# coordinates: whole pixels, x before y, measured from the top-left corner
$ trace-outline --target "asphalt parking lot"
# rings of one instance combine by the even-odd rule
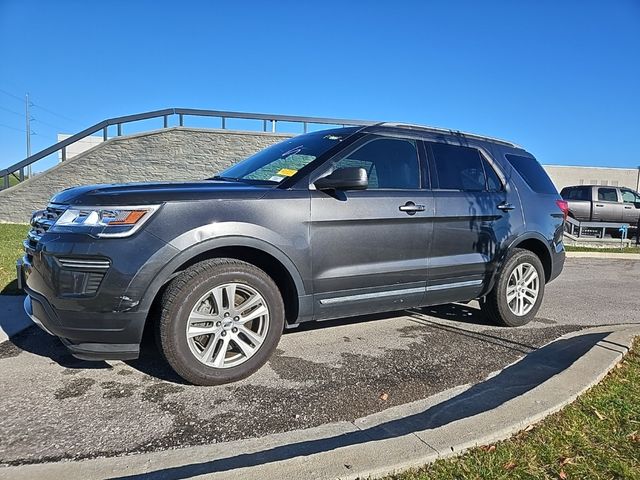
[[[221,387],[197,387],[184,384],[164,365],[150,343],[139,361],[90,363],[73,359],[56,339],[33,327],[0,345],[0,464],[21,464],[69,458],[86,458],[235,440],[355,418],[427,396],[457,385],[476,382],[567,332],[591,326],[618,323],[640,323],[638,291],[640,260],[569,259],[562,276],[547,287],[545,302],[535,322],[522,329],[507,329],[490,326],[474,304],[440,306],[379,316],[345,320],[305,326],[285,334],[273,359],[255,375],[241,382]]]

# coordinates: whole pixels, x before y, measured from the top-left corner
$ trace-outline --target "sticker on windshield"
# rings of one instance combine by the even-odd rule
[[[277,172],[277,175],[282,175],[288,177],[293,176],[296,172],[297,174],[297,170],[285,168],[283,168]]]
[[[285,178],[277,175],[269,178],[269,181],[278,182],[282,181]]]

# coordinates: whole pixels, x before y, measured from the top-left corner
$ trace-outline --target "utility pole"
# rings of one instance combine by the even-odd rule
[[[29,99],[29,94],[27,93],[25,97],[25,107],[26,129],[26,146],[27,158],[31,156],[31,144],[30,137],[31,133],[30,122],[30,115],[29,108],[30,104]],[[27,168],[27,175],[30,179],[31,175],[31,164]]]

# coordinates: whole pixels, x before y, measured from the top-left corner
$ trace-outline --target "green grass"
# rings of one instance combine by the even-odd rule
[[[621,247],[611,247],[601,248],[595,247],[573,246],[565,245],[566,251],[571,252],[592,252],[615,253],[633,253],[640,254],[640,247],[633,246],[620,248]]]
[[[414,470],[387,478],[398,480],[459,479],[640,479],[640,339],[629,354],[603,381],[560,412],[547,418],[533,428],[528,428],[508,440],[492,445],[473,449],[459,457],[438,461],[420,470]]]
[[[19,176],[18,178],[19,172],[15,172],[15,175],[11,174],[9,176],[9,187],[15,186],[16,185],[20,183]],[[25,180],[28,179],[28,178],[29,177],[25,176]]]
[[[0,224],[0,294],[15,294],[19,293],[17,289],[16,273],[15,264],[17,259],[23,255],[22,242],[25,238],[29,228],[29,225],[5,224]]]

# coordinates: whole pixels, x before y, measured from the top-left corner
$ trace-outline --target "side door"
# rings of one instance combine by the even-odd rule
[[[311,174],[311,213],[310,236],[314,298],[314,318],[323,319],[408,308],[422,304],[425,294],[434,207],[432,196],[426,185],[427,178],[421,166],[419,141],[408,138],[367,135]],[[368,171],[369,185],[366,190],[324,192],[314,189],[312,182],[338,169],[348,167],[361,167]]]
[[[522,216],[519,197],[497,172],[498,167],[487,151],[476,147],[434,142],[425,142],[429,158],[435,208],[434,232],[430,263],[427,297],[429,303],[441,303],[475,298],[481,294],[496,267],[501,247],[512,232],[512,225],[522,225]]]
[[[632,226],[637,224],[640,217],[640,194],[629,189],[621,188],[620,191],[623,204],[623,222],[631,224]]]
[[[614,187],[597,187],[597,199],[594,200],[593,217],[593,221],[612,222],[618,223],[623,221],[623,207],[622,203],[618,197],[618,190]]]

